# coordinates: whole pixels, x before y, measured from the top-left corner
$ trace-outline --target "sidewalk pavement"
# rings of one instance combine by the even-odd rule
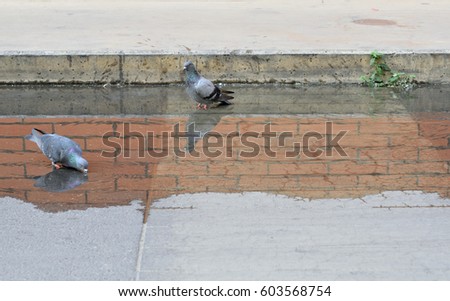
[[[374,50],[399,55],[392,63],[397,69],[415,72],[420,80],[431,82],[449,82],[448,70],[450,50],[450,18],[450,2],[442,0],[359,1],[355,0],[275,1],[271,0],[261,1],[248,0],[234,1],[125,1],[103,0],[84,1],[4,0],[0,13],[0,65],[4,71],[0,83],[69,83],[78,82],[171,83],[180,81],[179,71],[185,58],[192,58],[202,67],[218,71],[210,76],[233,82],[315,82],[325,83],[357,82],[362,70],[368,67],[368,53]],[[213,59],[203,57],[217,55]]]
[[[0,229],[3,247],[0,280],[259,280],[450,280],[448,253],[450,238],[448,213],[449,199],[441,199],[438,194],[429,194],[416,191],[397,192],[391,191],[356,199],[327,199],[310,201],[306,199],[252,192],[239,194],[215,193],[185,194],[162,199],[153,204],[147,223],[142,224],[142,211],[137,203],[122,207],[92,208],[86,210],[55,213],[42,212],[31,204],[10,198],[0,199],[0,217],[9,227]]]
[[[397,1],[319,0],[308,1],[288,0],[195,1],[191,0],[171,1],[139,1],[97,0],[87,1],[41,0],[19,0],[13,1],[3,0],[0,16],[0,35],[3,39],[0,48],[1,53],[74,54],[114,54],[118,53],[167,54],[211,54],[250,53],[263,54],[286,53],[366,53],[376,49],[387,52],[406,52],[429,53],[450,51],[450,18],[450,2],[443,0],[401,0]]]

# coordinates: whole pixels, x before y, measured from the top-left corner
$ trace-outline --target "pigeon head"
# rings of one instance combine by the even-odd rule
[[[88,169],[88,164],[87,160],[76,154],[71,154],[68,158],[68,166],[73,168],[81,172],[87,173]]]
[[[188,61],[184,63],[184,68],[183,66],[184,71],[188,74],[196,74],[197,76],[198,72],[196,70],[195,66],[194,65],[191,61]]]
[[[194,83],[198,80],[200,76],[196,69],[194,65],[191,61],[188,61],[184,63],[184,69],[183,67],[186,77],[186,81],[189,83]]]
[[[184,64],[184,65],[183,69],[187,71],[194,71],[196,70],[194,64],[190,61],[186,61]]]

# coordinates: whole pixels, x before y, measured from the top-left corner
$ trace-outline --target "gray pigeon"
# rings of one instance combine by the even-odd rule
[[[64,166],[75,169],[79,171],[87,173],[88,163],[82,156],[82,151],[79,145],[72,140],[66,137],[55,134],[48,134],[38,129],[34,128],[31,135],[24,136],[26,139],[35,142],[44,154],[46,156],[52,161],[52,165],[58,169]]]
[[[198,73],[193,63],[188,60],[184,65],[184,70],[186,78],[186,90],[191,99],[195,100],[198,103],[197,108],[202,108],[207,111],[209,105],[219,105],[223,104],[228,105],[232,104],[229,100],[235,98],[227,94],[235,93],[232,91],[221,90],[218,86],[214,85],[211,81],[205,78]]]

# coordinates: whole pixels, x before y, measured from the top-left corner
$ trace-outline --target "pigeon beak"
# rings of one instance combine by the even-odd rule
[[[85,174],[87,174],[88,173],[88,169],[84,169],[83,172]]]

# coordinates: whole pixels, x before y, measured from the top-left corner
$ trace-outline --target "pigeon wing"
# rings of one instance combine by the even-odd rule
[[[220,91],[217,86],[214,85],[211,81],[207,79],[202,77],[197,82],[194,87],[196,93],[202,98],[206,100],[214,100],[220,93]]]
[[[66,137],[55,134],[49,134],[42,136],[42,150],[45,155],[51,160],[56,163],[63,161],[67,154],[72,150],[79,154],[81,154],[82,151],[79,145],[72,140]]]

